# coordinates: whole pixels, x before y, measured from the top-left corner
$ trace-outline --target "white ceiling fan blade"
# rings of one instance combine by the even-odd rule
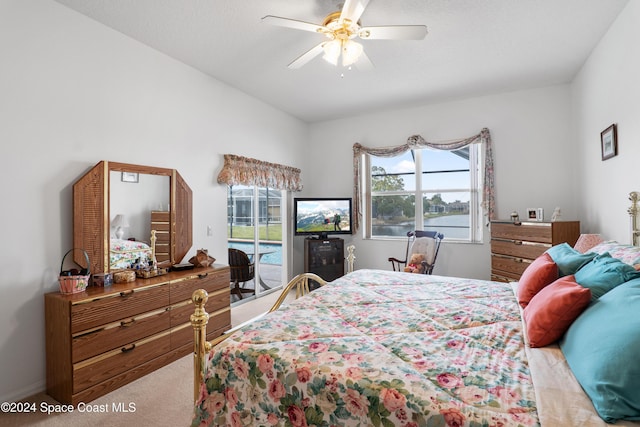
[[[374,69],[374,66],[364,51],[363,51],[360,56],[358,60],[354,64],[358,70],[363,71],[369,71]]]
[[[298,69],[306,64],[318,55],[323,52],[323,47],[326,42],[324,42],[317,45],[311,49],[300,56],[288,65],[288,68],[293,69]]]
[[[340,17],[340,21],[347,19],[354,23],[357,23],[363,13],[369,2],[369,0],[346,0],[342,9]]]
[[[326,28],[321,25],[311,23],[292,19],[269,15],[262,17],[262,22],[277,26],[296,29],[306,31],[315,32],[319,32],[320,30]]]
[[[358,32],[358,36],[363,39],[376,39],[399,40],[419,40],[424,39],[427,34],[427,27],[424,25],[399,25],[397,26],[384,26],[364,27]]]

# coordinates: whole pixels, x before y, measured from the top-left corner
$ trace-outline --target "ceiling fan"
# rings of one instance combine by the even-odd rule
[[[296,69],[301,67],[323,52],[323,59],[334,65],[338,65],[338,61],[342,56],[342,65],[346,67],[353,65],[362,70],[371,69],[373,65],[365,53],[362,45],[353,39],[359,38],[365,40],[383,39],[390,40],[423,40],[427,33],[427,27],[423,25],[404,25],[363,27],[360,23],[360,18],[368,4],[370,0],[346,0],[341,10],[330,13],[325,18],[322,24],[316,24],[298,20],[269,15],[263,17],[261,21],[274,25],[323,34],[328,40],[322,42],[300,56],[288,65],[288,68]]]

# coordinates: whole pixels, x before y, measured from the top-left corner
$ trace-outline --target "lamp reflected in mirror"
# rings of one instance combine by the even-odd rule
[[[111,223],[111,224],[115,229],[115,235],[117,239],[122,239],[124,235],[124,229],[129,227],[129,224],[127,219],[124,215],[120,214],[117,214]]]

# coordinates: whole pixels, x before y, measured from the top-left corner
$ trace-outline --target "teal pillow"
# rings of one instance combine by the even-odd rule
[[[594,253],[587,253],[583,254],[572,248],[569,244],[565,242],[552,247],[546,251],[557,265],[560,275],[560,277],[574,274],[584,265],[593,259],[597,255]]]
[[[590,305],[572,324],[560,342],[560,346],[573,373],[592,402],[598,414],[609,424],[621,419],[632,420],[640,420],[640,364],[638,358],[640,347],[640,278],[622,284],[608,292]]]
[[[592,301],[594,301],[612,289],[623,283],[636,278],[640,278],[640,273],[633,267],[616,258],[612,258],[608,252],[596,256],[589,262],[580,268],[575,274],[575,279],[577,283],[584,287],[591,289]]]

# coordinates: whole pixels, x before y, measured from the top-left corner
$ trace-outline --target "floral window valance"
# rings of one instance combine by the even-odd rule
[[[294,191],[302,191],[302,183],[300,175],[300,169],[283,165],[267,162],[245,157],[229,154],[224,154],[224,165],[217,178],[218,183],[230,185],[253,185],[275,189]]]
[[[362,205],[361,183],[362,169],[362,154],[368,154],[380,157],[393,157],[412,149],[428,148],[444,150],[456,150],[471,144],[478,143],[484,144],[485,156],[483,199],[483,207],[489,220],[494,219],[495,213],[494,180],[493,174],[494,170],[491,140],[489,129],[483,128],[480,133],[467,138],[440,142],[429,142],[425,140],[419,135],[415,135],[408,138],[407,143],[398,146],[379,148],[371,148],[365,147],[356,142],[353,147],[354,158],[353,162],[354,172],[354,210],[355,214],[353,219],[354,231],[358,229],[361,221],[362,213],[361,207]]]

